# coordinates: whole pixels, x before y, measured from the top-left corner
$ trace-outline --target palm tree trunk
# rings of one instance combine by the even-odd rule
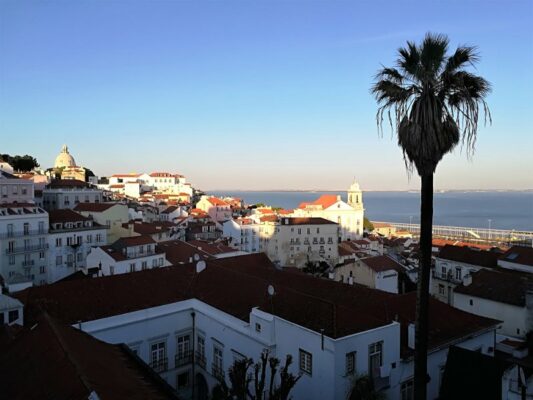
[[[433,173],[430,174],[426,174],[421,177],[421,207],[420,248],[419,271],[418,278],[416,311],[415,334],[414,396],[415,400],[426,400],[427,370],[428,330],[429,277],[430,279],[431,263],[432,236],[433,200]]]

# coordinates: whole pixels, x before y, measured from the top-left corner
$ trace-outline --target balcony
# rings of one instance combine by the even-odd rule
[[[32,266],[36,263],[35,262],[34,260],[27,260],[23,261],[22,265],[23,267]]]
[[[10,248],[6,249],[5,253],[8,255],[13,254],[21,253],[30,252],[40,251],[48,249],[48,244],[44,243],[43,244],[39,244],[35,245],[25,246]]]
[[[193,361],[193,353],[190,349],[189,351],[183,352],[175,355],[175,367],[177,368],[186,365],[191,364]]]
[[[225,378],[225,373],[223,369],[214,363],[212,365],[212,374],[216,379],[220,380],[224,380]]]
[[[35,229],[37,230],[16,231],[1,233],[0,235],[0,239],[12,238],[28,236],[47,235],[48,231],[43,229],[41,230]]]
[[[198,351],[196,351],[195,354],[195,361],[201,368],[205,369],[206,365],[206,359],[205,354],[203,354]]]
[[[167,356],[162,358],[156,359],[151,361],[150,364],[151,368],[156,372],[160,373],[165,371],[168,370],[168,360]]]
[[[457,284],[461,284],[463,282],[462,279],[458,279],[451,273],[444,274],[440,273],[435,272],[437,271],[432,271],[432,278],[437,280],[449,282]]]

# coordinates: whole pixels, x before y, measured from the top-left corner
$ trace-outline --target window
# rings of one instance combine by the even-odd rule
[[[77,252],[76,258],[78,262],[82,262],[83,260],[83,252],[79,252],[78,254]]]
[[[92,243],[92,235],[91,234],[87,235],[87,237],[86,242],[88,243]]]
[[[100,234],[96,234],[96,242],[101,242],[102,240],[102,235]]]
[[[14,255],[10,255],[9,258],[9,265],[14,265],[15,263],[15,257]]]
[[[370,376],[380,376],[380,368],[382,365],[382,354],[383,342],[381,341],[371,344],[369,347],[369,372]]]
[[[166,342],[160,342],[151,344],[150,349],[150,364],[153,369],[157,372],[165,371],[167,368],[166,345]]]
[[[354,351],[346,354],[346,375],[352,375],[355,373],[356,357],[356,352]]]
[[[61,247],[62,245],[62,239],[63,238],[59,237],[57,238],[56,239],[56,247]]]
[[[110,275],[114,275],[114,266],[109,266],[109,269]]]
[[[46,267],[44,266],[40,266],[39,270],[40,274],[42,274],[46,273]]]
[[[157,267],[157,259],[152,259],[152,267]]]
[[[13,235],[13,224],[8,224],[7,227],[7,235],[8,237],[12,237]]]
[[[15,321],[19,318],[19,310],[10,310],[8,314],[8,323],[11,323]]]
[[[45,254],[44,251],[40,251],[42,252],[39,252],[39,257],[40,259],[44,259],[45,258]]]
[[[131,263],[129,267],[130,267],[130,271],[128,272],[135,272],[135,263]]]
[[[205,338],[202,336],[198,335],[197,338],[197,348],[198,358],[203,360],[205,364]]]
[[[164,263],[162,256],[160,259],[159,257],[159,266],[163,266],[163,262]]]
[[[442,278],[446,278],[447,272],[447,271],[446,267],[442,266],[444,267],[441,267],[441,276]]]
[[[56,256],[56,265],[61,265],[62,263],[62,256]]]
[[[39,221],[38,226],[39,232],[40,234],[44,233],[44,221]]]
[[[255,328],[256,332],[261,332],[261,324],[257,323],[255,323]]]
[[[456,268],[455,271],[455,276],[456,280],[461,280],[462,278],[462,272],[461,268]]]
[[[220,345],[216,344],[214,344],[213,351],[213,358],[212,373],[215,377],[219,378],[223,378],[224,376],[223,363],[223,349]]]
[[[24,235],[28,235],[29,233],[29,223],[24,223],[23,227],[23,231]]]
[[[142,267],[141,265],[142,270],[148,269],[147,268],[147,261],[142,261]]]
[[[438,285],[439,293],[440,295],[444,295],[445,293],[445,289],[444,285],[440,284]]]
[[[414,386],[413,379],[411,379],[406,381],[401,384],[401,400],[412,400],[414,397]]]
[[[181,335],[177,337],[176,363],[176,367],[180,365],[184,365],[189,359],[191,355],[190,337],[189,333],[185,335]]]
[[[312,354],[308,352],[301,349],[299,351],[299,363],[300,371],[309,375],[312,375]]]
[[[473,299],[470,299],[469,303],[471,307],[472,305],[473,307]]]

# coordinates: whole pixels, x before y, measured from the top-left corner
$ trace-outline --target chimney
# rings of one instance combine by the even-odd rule
[[[328,273],[328,277],[330,280],[334,280],[335,276],[336,275],[332,272],[330,272]]]
[[[354,281],[353,276],[349,276],[348,279],[348,283],[349,285],[353,285],[354,283]]]
[[[413,323],[409,323],[408,328],[408,347],[412,349],[416,348],[415,347],[415,324]]]
[[[466,287],[472,284],[472,275],[473,274],[469,273],[465,275],[462,280],[463,285]]]

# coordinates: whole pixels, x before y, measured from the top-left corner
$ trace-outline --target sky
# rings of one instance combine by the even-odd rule
[[[0,9],[0,153],[31,154],[37,158],[43,168],[51,167],[63,143],[68,145],[78,164],[89,168],[101,177],[115,173],[165,171],[183,173],[194,186],[205,190],[346,189],[355,177],[364,190],[403,190],[419,188],[419,177],[407,175],[401,152],[389,130],[380,138],[376,125],[376,103],[369,90],[380,66],[394,66],[397,49],[408,41],[420,41],[428,31],[448,34],[452,51],[459,44],[478,45],[481,59],[475,71],[494,85],[488,101],[492,113],[493,125],[480,127],[475,154],[471,159],[459,148],[440,163],[434,180],[437,189],[533,189],[532,133],[533,111],[533,1],[302,1],[47,1],[1,0]]]

